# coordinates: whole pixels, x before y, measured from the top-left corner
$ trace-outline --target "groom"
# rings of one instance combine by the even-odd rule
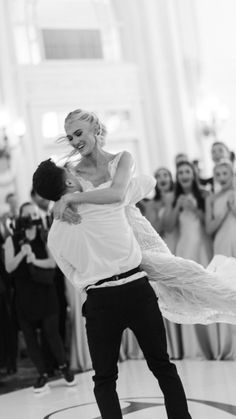
[[[126,201],[122,203],[105,205],[83,204],[79,206],[79,211],[83,221],[76,225],[70,225],[55,219],[49,233],[48,244],[57,263],[69,280],[76,286],[87,291],[87,299],[83,307],[83,314],[86,319],[86,329],[90,353],[95,374],[93,378],[95,384],[94,393],[103,419],[122,419],[122,414],[116,388],[116,381],[118,377],[118,370],[117,366],[122,333],[126,328],[130,328],[135,334],[150,369],[158,380],[161,389],[164,395],[166,411],[169,419],[191,419],[188,409],[184,390],[176,369],[175,365],[170,362],[167,352],[166,336],[162,316],[158,306],[156,296],[145,273],[140,266],[142,257],[140,248],[125,215],[125,205],[136,202],[146,195],[154,185],[152,179],[145,177],[132,180],[126,195]],[[47,199],[56,201],[63,196],[65,201],[67,192],[82,191],[78,178],[65,169],[57,166],[49,159],[40,164],[33,176],[33,187],[39,195]]]

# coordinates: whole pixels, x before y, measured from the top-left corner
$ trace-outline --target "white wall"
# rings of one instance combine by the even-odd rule
[[[230,115],[229,119],[225,124],[220,135],[235,152],[236,148],[236,55],[236,0],[194,0],[195,5],[201,50],[202,91],[201,95],[216,96],[229,109]]]
[[[125,4],[119,0],[112,0],[115,15],[119,24],[121,40],[125,59],[136,63],[139,70],[140,88],[142,99],[143,115],[147,136],[146,141],[149,154],[150,164],[153,172],[160,165],[174,169],[174,158],[177,152],[187,152],[191,158],[199,157],[200,148],[195,134],[194,103],[190,94],[190,87],[188,81],[189,70],[186,66],[189,51],[193,50],[195,27],[189,24],[186,28],[184,36],[191,41],[187,52],[183,45],[182,32],[182,23],[178,14],[178,7],[184,10],[184,22],[192,21],[192,7],[181,0],[126,0]]]

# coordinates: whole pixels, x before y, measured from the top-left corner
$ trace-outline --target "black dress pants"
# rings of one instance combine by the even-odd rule
[[[149,368],[157,379],[164,396],[165,405],[168,419],[191,419],[188,409],[186,398],[181,381],[174,364],[169,361],[165,331],[162,316],[157,303],[157,298],[146,277],[119,286],[90,289],[83,307],[83,314],[86,318],[86,329],[90,353],[95,374],[93,378],[95,384],[94,392],[102,419],[122,419],[122,414],[116,388],[116,381],[118,377],[118,360],[122,334],[126,328],[130,328],[134,333],[143,352]]]

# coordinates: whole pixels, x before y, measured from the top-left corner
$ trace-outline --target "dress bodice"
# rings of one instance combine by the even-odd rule
[[[124,152],[119,152],[114,158],[108,162],[108,170],[110,177],[111,178],[107,181],[103,182],[97,186],[94,186],[92,182],[89,180],[85,179],[81,176],[78,176],[79,179],[82,187],[84,192],[85,191],[96,189],[101,189],[109,187],[111,184],[117,168],[117,166],[121,157],[123,153]]]

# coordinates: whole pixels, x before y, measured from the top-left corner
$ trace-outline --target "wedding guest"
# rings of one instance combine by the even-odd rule
[[[65,352],[58,328],[58,304],[55,286],[53,280],[55,273],[55,263],[48,250],[43,236],[41,234],[41,225],[39,221],[37,210],[34,204],[27,202],[20,207],[20,217],[13,235],[8,237],[5,244],[5,263],[7,272],[11,274],[14,281],[16,293],[16,307],[19,323],[25,339],[27,348],[29,355],[37,370],[39,375],[34,386],[34,392],[43,392],[48,386],[48,378],[45,364],[40,345],[38,341],[36,332],[38,327],[42,328],[51,348],[53,354],[57,360],[59,369],[68,385],[74,385],[75,381],[74,376],[67,365]]]
[[[212,144],[211,151],[211,158],[214,166],[223,158],[225,158],[230,159],[230,151],[228,147],[224,142],[220,141],[216,141]],[[217,182],[213,175],[211,177],[204,179],[199,177],[199,181],[200,185],[209,190],[213,192],[217,192],[219,190],[220,186]]]

